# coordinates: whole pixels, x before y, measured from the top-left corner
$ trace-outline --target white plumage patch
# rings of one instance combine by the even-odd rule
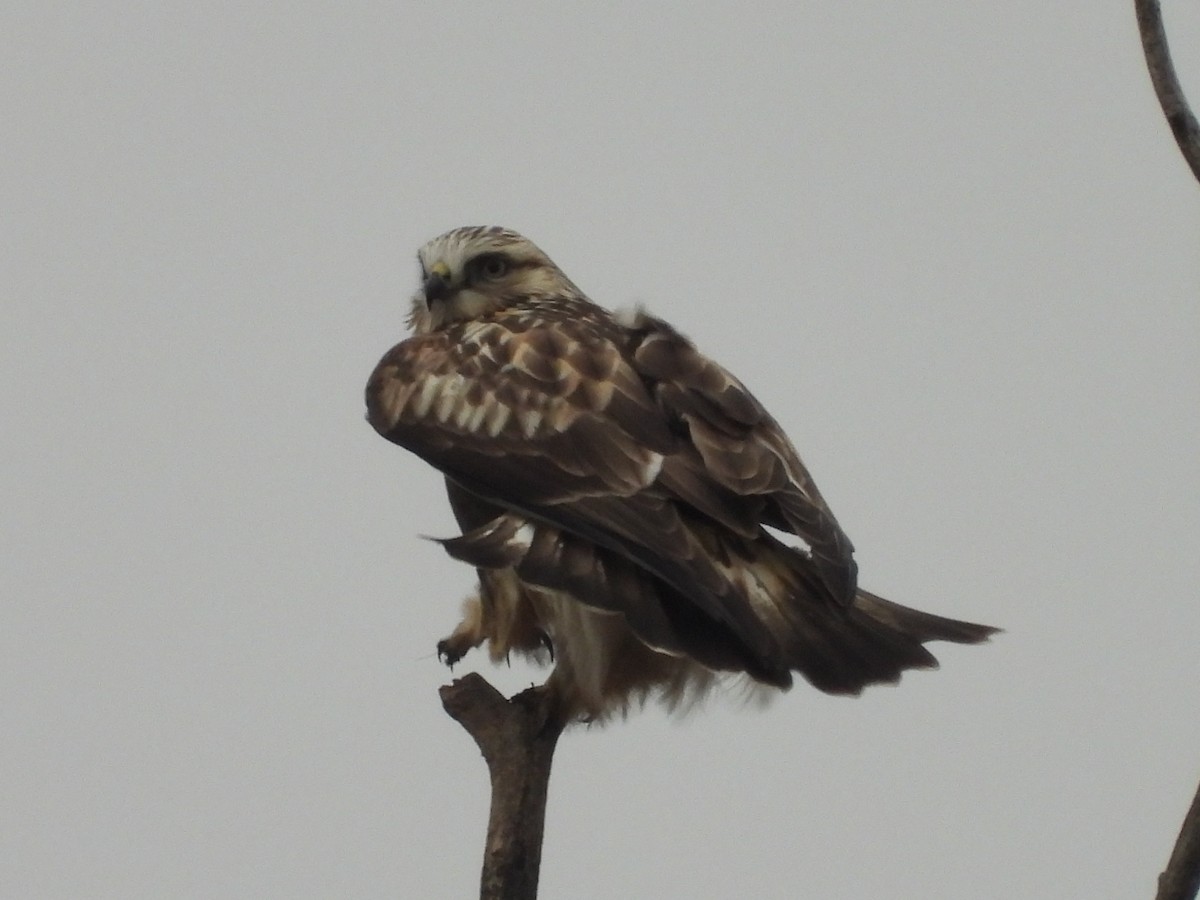
[[[432,405],[440,393],[443,378],[431,375],[421,384],[412,404],[411,408],[414,415],[421,417],[427,416]]]
[[[484,424],[485,433],[492,438],[498,436],[508,422],[510,411],[507,407],[500,403],[493,400],[486,405]]]
[[[532,438],[537,431],[542,422],[543,418],[542,413],[537,409],[523,409],[518,414],[522,432],[526,438]]]
[[[642,476],[642,484],[649,485],[654,483],[661,471],[665,458],[663,455],[655,453],[650,454],[646,464],[642,468],[641,472]]]
[[[464,384],[462,377],[457,375],[442,379],[435,409],[435,416],[438,421],[443,423],[447,422],[461,397]]]
[[[488,413],[488,407],[484,404],[479,404],[472,407],[465,407],[470,413],[463,427],[468,432],[477,432],[483,423]]]
[[[614,310],[613,317],[616,322],[623,327],[628,328],[638,327],[646,313],[646,308],[640,304],[632,307],[621,307]]]

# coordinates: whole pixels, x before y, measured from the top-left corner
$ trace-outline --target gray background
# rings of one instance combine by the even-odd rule
[[[365,425],[360,390],[376,359],[401,336],[420,243],[457,224],[508,224],[536,241],[601,304],[646,302],[739,374],[786,426],[859,550],[863,584],[895,600],[1008,629],[988,647],[937,649],[944,667],[848,702],[799,687],[762,712],[725,697],[680,723],[652,707],[625,722],[564,737],[550,793],[543,897],[1085,898],[1150,896],[1200,772],[1200,465],[1199,197],[1149,89],[1129,2],[957,3],[744,4],[6,4],[0,31],[3,135],[0,488],[0,895],[7,897],[469,897],[475,892],[487,803],[486,771],[471,740],[440,710],[434,642],[452,626],[472,574],[416,535],[453,532],[438,476]],[[1174,1],[1165,10],[1182,77],[1200,100],[1200,8]],[[469,659],[508,692],[541,676]]]

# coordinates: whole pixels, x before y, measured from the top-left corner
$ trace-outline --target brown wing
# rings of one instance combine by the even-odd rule
[[[549,524],[651,572],[743,644],[766,671],[787,672],[778,643],[741,594],[718,569],[666,489],[655,484],[666,460],[682,451],[686,437],[671,431],[670,421],[613,336],[620,331],[590,327],[576,319],[548,327],[528,327],[517,315],[467,324],[407,340],[384,356],[367,386],[368,419],[381,435],[421,456],[475,496]]]
[[[796,535],[808,544],[818,572],[830,596],[841,605],[850,605],[855,598],[857,569],[850,540],[841,529],[786,435],[757,399],[732,375],[702,354],[667,323],[639,312],[631,324],[631,359],[636,370],[651,387],[659,407],[684,424],[689,439],[681,452],[666,460],[659,479],[670,491],[749,539],[756,535],[761,522]]]
[[[618,349],[608,341],[570,337],[557,328],[515,329],[509,321],[488,321],[412,338],[393,348],[378,365],[367,387],[368,419],[381,434],[438,465],[453,463],[454,473],[511,501],[558,503],[589,495],[632,495],[653,481],[664,455],[674,451],[678,439],[668,431],[638,376],[622,361]]]

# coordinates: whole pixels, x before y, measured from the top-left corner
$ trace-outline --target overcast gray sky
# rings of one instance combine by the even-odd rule
[[[419,244],[457,224],[504,224],[528,234],[601,304],[648,303],[744,379],[784,424],[857,547],[863,585],[899,602],[1008,629],[986,647],[934,647],[944,666],[850,701],[798,687],[762,712],[722,699],[679,723],[652,707],[624,722],[563,737],[552,782],[542,877],[544,898],[1102,898],[1149,897],[1200,774],[1200,363],[1200,195],[1165,126],[1144,70],[1130,2],[625,4],[477,3],[6,4],[1,23],[0,454],[0,897],[469,897],[476,893],[487,804],[486,770],[472,741],[440,710],[434,642],[452,627],[473,574],[417,535],[453,533],[439,477],[364,424],[361,387],[379,356],[402,337]],[[1200,103],[1200,7],[1165,3],[1180,74]],[[540,675],[470,660],[501,688],[515,692]]]

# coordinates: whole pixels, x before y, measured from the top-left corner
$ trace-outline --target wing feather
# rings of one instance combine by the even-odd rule
[[[632,364],[652,385],[660,407],[683,423],[699,459],[692,461],[690,477],[674,470],[670,473],[677,487],[690,487],[699,502],[712,502],[717,487],[757,503],[750,508],[758,521],[789,531],[806,542],[831,599],[844,606],[854,603],[858,568],[853,559],[853,548],[782,429],[753,395],[731,374],[699,352],[688,340],[665,322],[639,311],[630,322]],[[699,485],[706,480],[716,483],[707,493]]]

